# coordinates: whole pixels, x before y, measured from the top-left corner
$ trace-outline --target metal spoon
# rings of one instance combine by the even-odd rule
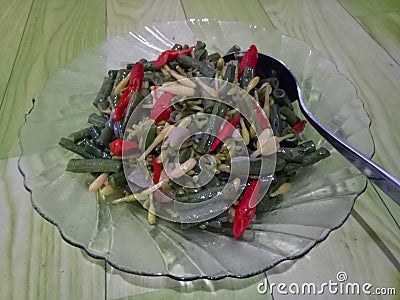
[[[261,78],[266,78],[271,76],[274,71],[280,83],[279,87],[286,91],[286,93],[291,101],[299,100],[299,105],[302,112],[307,120],[329,143],[351,163],[367,177],[371,182],[375,184],[400,206],[400,180],[364,155],[360,152],[339,138],[322,124],[308,109],[303,99],[299,84],[296,78],[290,69],[280,60],[271,56],[259,53],[256,68],[256,74]],[[235,59],[235,53],[224,56],[225,61],[229,61]]]

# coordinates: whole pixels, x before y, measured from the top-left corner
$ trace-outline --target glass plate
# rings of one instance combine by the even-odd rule
[[[305,134],[316,142],[317,147],[323,146],[331,150],[331,156],[313,167],[302,170],[293,181],[293,188],[286,194],[281,202],[273,202],[266,212],[257,214],[244,239],[237,240],[218,232],[193,228],[182,230],[179,224],[158,219],[155,227],[147,224],[147,211],[134,204],[111,205],[88,191],[84,183],[86,175],[65,172],[67,161],[75,156],[57,145],[58,139],[85,126],[89,114],[96,111],[92,102],[108,69],[122,67],[141,58],[155,59],[161,51],[170,48],[175,42],[193,44],[198,40],[205,41],[210,52],[217,51],[224,53],[235,43],[243,49],[254,43],[260,51],[278,57],[290,67],[299,80],[305,102],[312,112],[326,126],[347,142],[369,156],[373,154],[373,142],[369,129],[370,121],[353,85],[345,76],[339,73],[335,65],[305,43],[277,32],[243,23],[201,19],[155,24],[141,27],[124,35],[109,38],[98,46],[86,51],[52,76],[34,104],[20,132],[21,155],[19,165],[26,187],[30,191],[33,207],[46,219],[57,226],[63,238],[68,242],[83,249],[91,256],[104,259],[113,266],[124,271],[141,275],[166,276],[182,280],[205,279],[219,279],[225,277],[247,277],[263,272],[285,260],[297,258],[303,255],[319,242],[325,239],[332,230],[342,225],[349,215],[356,197],[365,189],[366,179],[308,125]]]

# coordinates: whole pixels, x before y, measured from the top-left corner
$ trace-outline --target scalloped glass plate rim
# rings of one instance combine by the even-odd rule
[[[25,121],[21,128],[19,132],[19,142],[21,150],[21,154],[18,160],[18,169],[23,178],[25,188],[30,194],[30,198],[33,208],[45,219],[52,224],[56,226],[62,238],[68,243],[83,250],[92,258],[105,260],[108,264],[119,270],[132,274],[148,276],[163,276],[182,281],[189,281],[199,279],[217,280],[229,277],[234,278],[248,278],[263,273],[284,261],[294,260],[305,255],[316,245],[326,240],[330,233],[343,225],[349,217],[351,209],[340,224],[332,228],[326,229],[323,234],[319,238],[312,242],[297,255],[288,256],[258,270],[247,274],[226,274],[218,276],[201,275],[197,276],[181,277],[176,275],[165,273],[149,273],[127,269],[120,265],[116,264],[105,256],[95,254],[91,252],[83,245],[75,242],[68,238],[63,232],[61,227],[41,210],[34,202],[32,191],[26,184],[26,176],[21,167],[20,162],[24,155],[21,138],[21,131],[22,127],[26,125],[27,118],[35,108],[35,100],[32,100],[32,106],[25,116]],[[358,95],[355,87],[349,78],[339,71],[337,65],[305,42],[296,38],[291,37],[276,30],[262,28],[267,32],[277,32],[283,37],[287,37],[305,45],[319,55],[324,60],[334,65],[335,70],[339,76],[347,80],[354,90],[358,100],[361,102],[364,110],[364,104]],[[204,19],[189,19],[185,21],[171,21],[163,23],[151,23],[137,27],[132,31],[148,26],[159,26],[166,23],[171,24],[187,23],[202,22]],[[62,69],[78,60],[80,56],[91,51],[96,48],[101,47],[108,40],[106,39],[96,46],[87,49],[83,51],[75,58],[60,69]],[[351,207],[353,207],[357,197],[365,191],[367,185],[365,180],[364,188],[355,196]],[[235,22],[212,19],[213,22],[228,23],[242,23],[244,22]],[[248,23],[244,23],[251,28],[260,26],[253,25]],[[373,144],[373,152],[366,155],[372,157],[375,148]],[[49,79],[55,76],[60,70],[59,68]],[[371,134],[370,127],[371,123],[369,119],[369,124],[368,128],[369,134]],[[42,90],[46,89],[47,83]],[[116,36],[111,36],[111,38]]]

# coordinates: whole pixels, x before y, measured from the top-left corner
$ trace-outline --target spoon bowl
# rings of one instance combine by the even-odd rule
[[[316,130],[322,136],[340,153],[373,183],[375,184],[393,200],[400,206],[400,180],[367,157],[359,151],[338,137],[323,125],[323,123],[314,116],[307,107],[303,99],[300,87],[298,81],[291,70],[280,60],[270,55],[259,53],[256,68],[256,73],[261,79],[274,76],[278,78],[280,87],[285,90],[287,95],[291,102],[298,100],[300,109],[307,120]],[[235,53],[230,53],[224,57],[225,61],[229,61],[235,58]]]

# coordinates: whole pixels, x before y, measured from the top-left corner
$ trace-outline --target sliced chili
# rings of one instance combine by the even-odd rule
[[[139,92],[142,86],[144,75],[144,67],[142,63],[136,62],[132,68],[130,75],[130,80],[127,86],[120,99],[120,101],[116,107],[114,113],[113,122],[117,122],[121,120],[125,116],[127,107],[129,103],[131,97],[134,92]]]
[[[253,105],[255,112],[256,112],[259,123],[263,131],[264,130],[268,128],[268,126],[267,119],[264,117],[259,106],[255,103],[253,103]]]
[[[154,172],[153,179],[153,183],[156,184],[158,183],[163,169],[161,164],[159,163],[158,162],[156,157],[154,156],[153,155],[152,160]]]
[[[136,142],[120,139],[116,139],[110,143],[110,149],[113,154],[117,156],[122,156],[123,152],[133,149],[135,149],[139,148],[139,146]]]
[[[235,129],[236,125],[239,123],[240,119],[240,115],[239,113],[236,117],[230,120],[226,123],[224,125],[220,131],[217,135],[210,149],[211,152],[214,151],[221,141],[222,141],[231,135]]]
[[[247,187],[244,192],[241,200],[237,208],[236,208],[233,226],[233,230],[234,238],[237,239],[242,236],[245,231],[248,227],[253,219],[256,210],[256,206],[260,190],[260,184],[258,180],[252,180]]]
[[[239,66],[239,70],[238,75],[239,79],[240,79],[243,72],[246,66],[247,66],[254,69],[256,67],[258,56],[258,51],[255,45],[253,43],[246,52],[241,61]]]
[[[160,68],[167,64],[167,62],[174,60],[176,60],[179,55],[185,55],[190,54],[195,47],[195,46],[189,47],[191,48],[180,50],[167,50],[162,52],[154,63],[154,65],[156,68]]]
[[[293,126],[291,128],[295,131],[299,133],[300,132],[304,129],[304,127],[307,122],[306,120],[302,120]]]
[[[155,120],[156,124],[157,123],[164,120],[168,120],[172,111],[171,100],[174,96],[172,93],[167,92],[167,93],[162,94],[156,101],[153,106],[152,110],[151,110],[149,118]]]

